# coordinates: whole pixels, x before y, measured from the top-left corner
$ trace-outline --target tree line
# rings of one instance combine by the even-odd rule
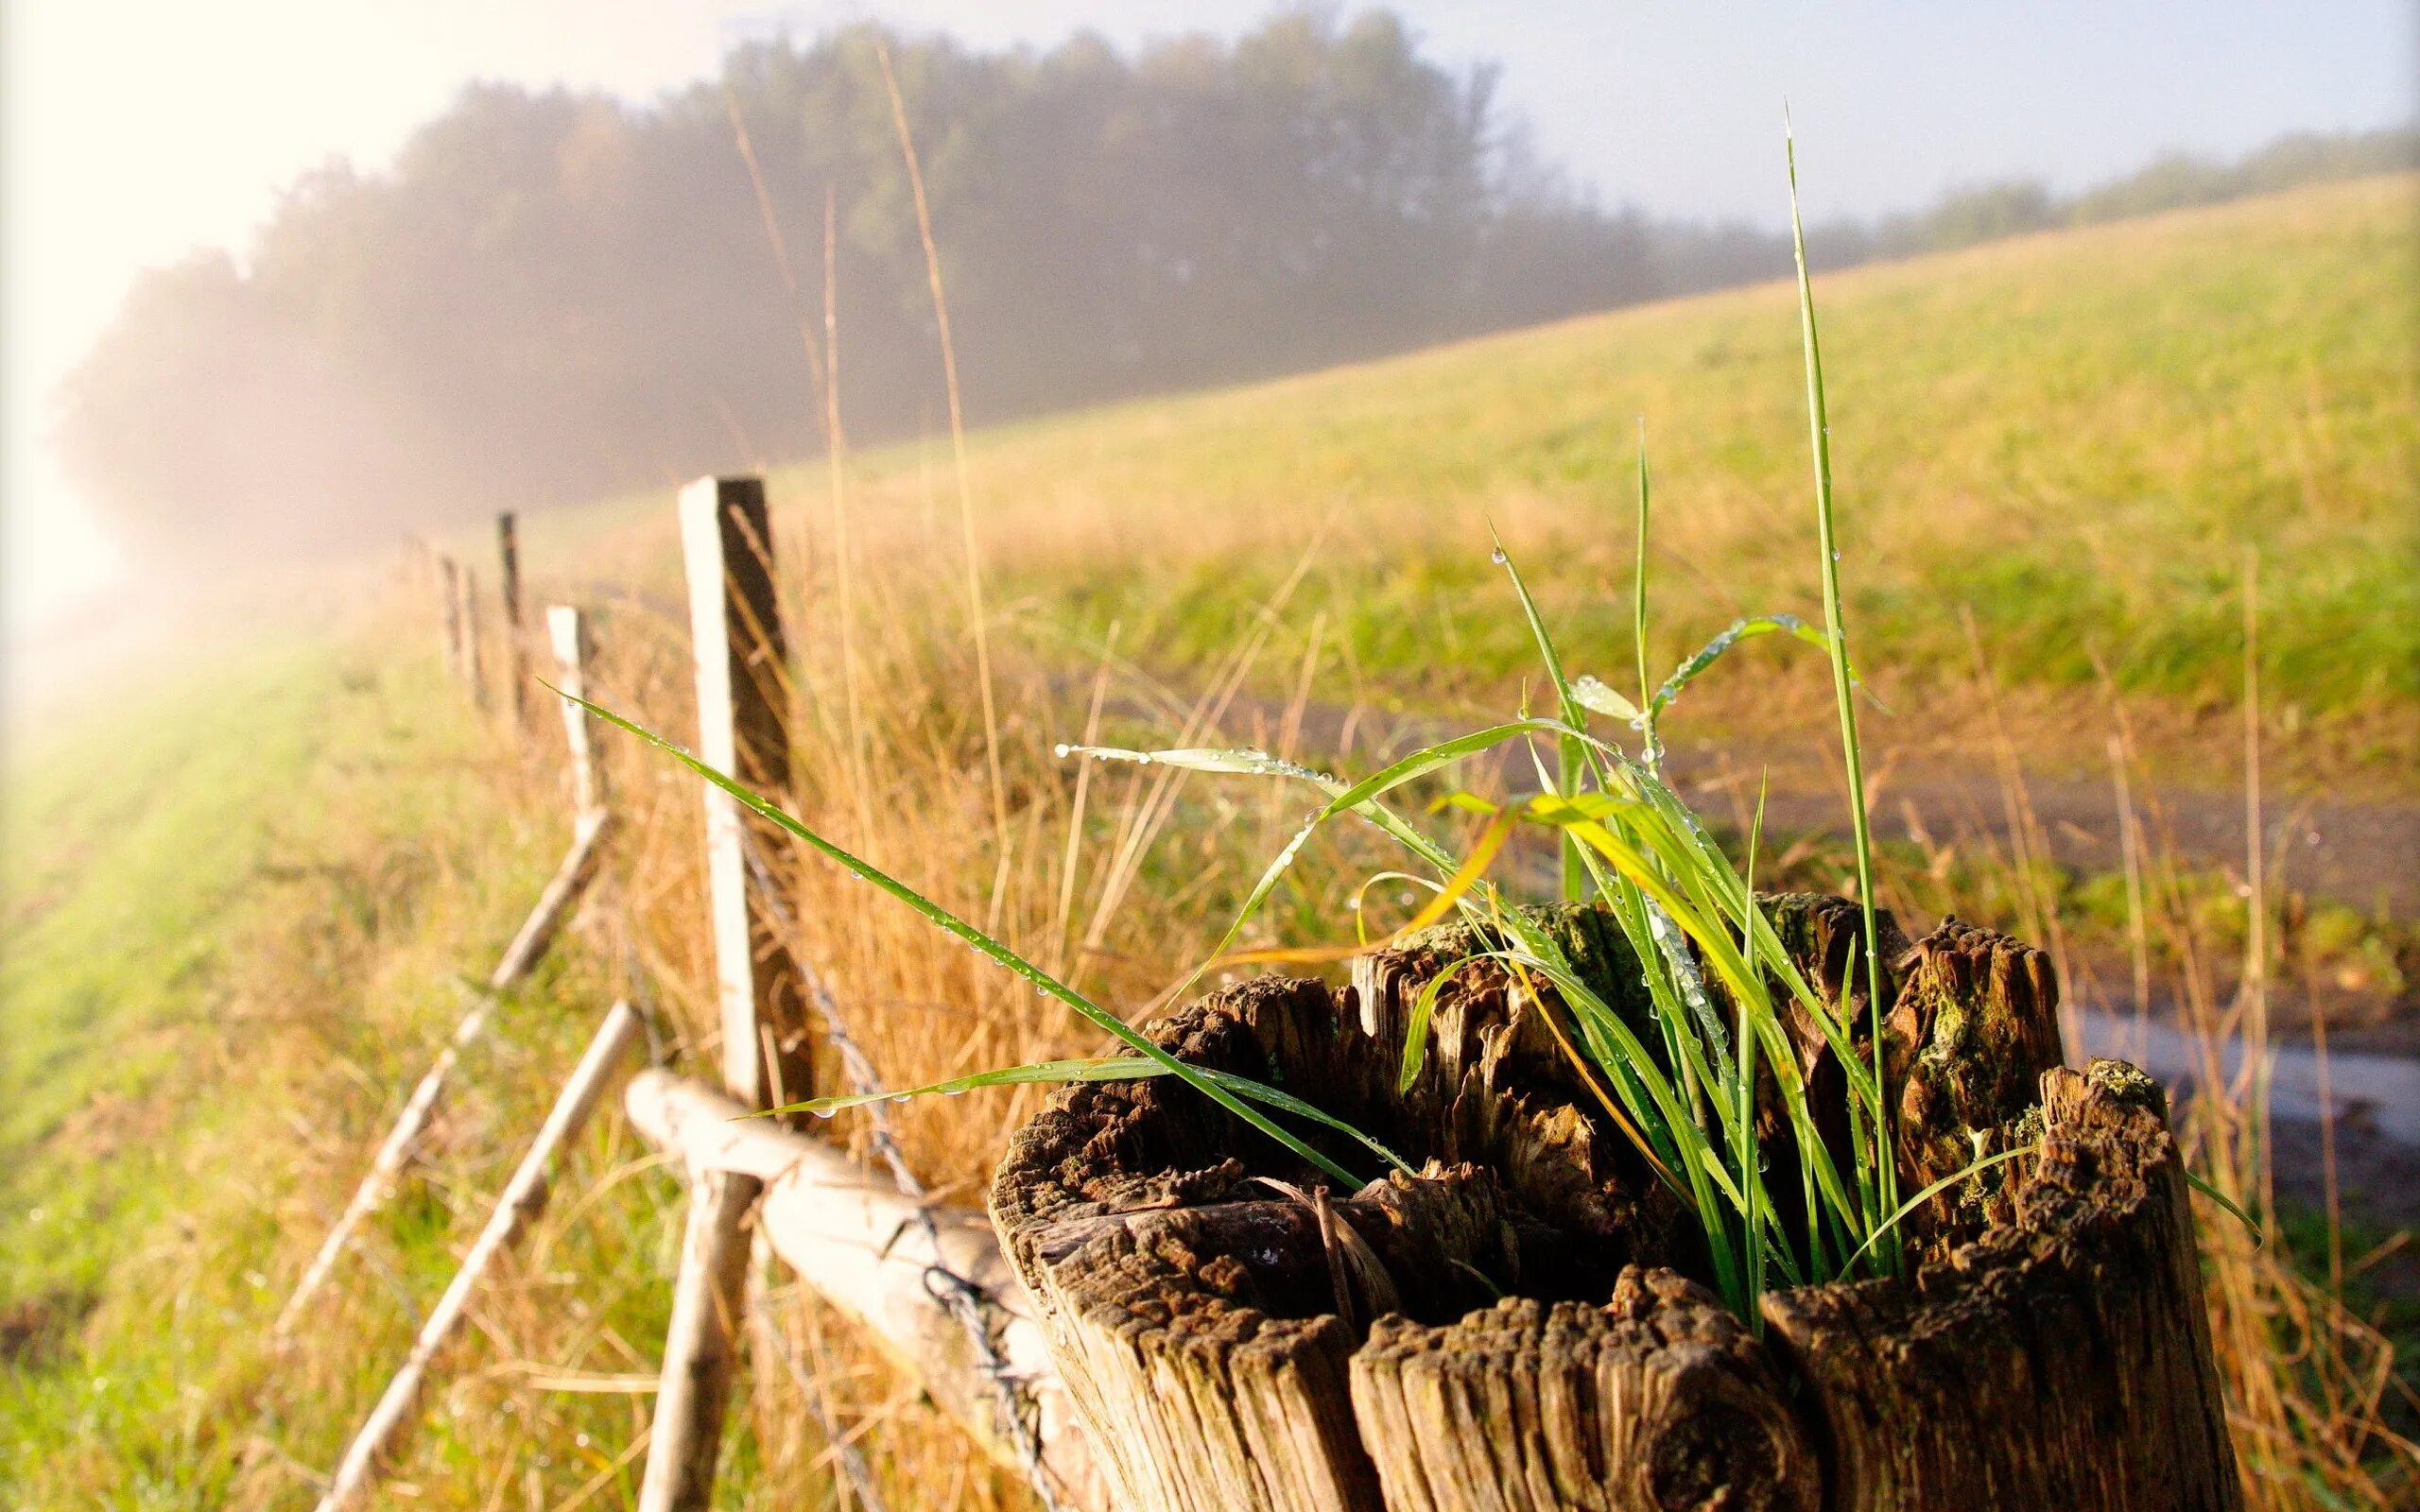
[[[821,385],[835,381],[844,435],[869,441],[941,429],[948,410],[915,198],[904,166],[883,49],[920,159],[971,422],[1352,359],[1475,333],[1773,276],[1788,267],[1787,241],[1765,230],[1662,221],[1604,206],[1537,157],[1496,102],[1492,70],[1450,71],[1425,58],[1399,19],[1376,10],[1349,18],[1283,14],[1231,43],[1193,36],[1122,54],[1095,37],[994,54],[864,26],[734,50],[717,77],[640,106],[591,94],[475,85],[373,175],[336,162],[291,185],[244,261],[216,250],[145,275],[57,399],[57,435],[69,473],[137,552],[330,551],[512,506],[541,506],[818,450],[825,434]],[[1927,215],[1818,231],[1815,254],[1829,266],[2242,191],[2265,170],[2186,162],[2067,202],[2023,184],[1956,196]],[[2410,133],[2310,144],[2287,170],[2311,177],[2411,162]]]

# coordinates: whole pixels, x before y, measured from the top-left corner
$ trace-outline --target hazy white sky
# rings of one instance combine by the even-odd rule
[[[0,0],[0,609],[23,627],[109,579],[113,554],[100,530],[64,490],[43,446],[48,391],[100,330],[134,273],[207,243],[241,248],[293,176],[335,154],[375,167],[472,77],[569,83],[643,98],[709,73],[735,41],[874,17],[912,29],[948,29],[977,44],[1048,43],[1086,26],[1125,43],[1185,29],[1235,33],[1270,13],[1266,0],[847,0],[827,4],[584,0]],[[1908,208],[1962,180],[2036,173],[2068,188],[2132,167],[2167,146],[2236,153],[2292,128],[2374,127],[2411,119],[2420,85],[2420,7],[2411,0],[2030,0],[2022,5],[1945,0],[1539,1],[1396,0],[1440,59],[1500,62],[1503,100],[1531,119],[1540,147],[1607,195],[1664,214],[1777,218],[1780,101],[1793,104],[1810,215]]]

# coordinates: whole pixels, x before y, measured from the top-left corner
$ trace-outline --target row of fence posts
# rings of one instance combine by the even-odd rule
[[[416,537],[406,541],[406,559],[439,597],[442,660],[449,675],[465,687],[475,706],[485,711],[490,700],[483,656],[481,605],[477,574],[456,558],[437,551]],[[503,684],[511,729],[518,734],[525,729],[528,710],[529,656],[523,605],[517,516],[507,510],[496,517],[500,604],[502,611]],[[578,612],[564,605],[549,609],[549,621],[557,612]]]
[[[782,679],[786,651],[776,595],[769,512],[761,479],[704,477],[681,491],[678,513],[689,588],[701,759],[781,803],[792,797],[790,736]],[[747,1220],[766,1183],[757,1176],[702,1167],[690,1172],[689,1204],[639,1503],[644,1512],[669,1512],[709,1505],[751,1263]],[[777,881],[750,856],[769,852],[778,832],[709,783],[704,788],[707,874],[724,1091],[741,1106],[759,1110],[813,1096],[806,1005],[801,971],[776,923],[788,912],[769,891]],[[286,1338],[372,1213],[388,1198],[423,1143],[463,1053],[487,1034],[494,1006],[538,962],[592,875],[613,820],[589,714],[565,701],[574,838],[552,880],[419,1083],[275,1322],[277,1335]],[[593,1111],[610,1073],[641,1036],[637,1014],[617,1003],[608,1014],[443,1297],[428,1314],[403,1366],[347,1448],[319,1505],[325,1512],[354,1503],[409,1421],[425,1376],[488,1263],[515,1240],[545,1200],[545,1168]],[[410,553],[439,594],[445,665],[477,708],[488,709],[476,575],[455,558],[416,543]],[[497,519],[505,698],[516,740],[525,737],[528,676],[517,523],[508,512]],[[558,604],[544,614],[556,681],[567,695],[586,696],[586,630],[578,608]]]

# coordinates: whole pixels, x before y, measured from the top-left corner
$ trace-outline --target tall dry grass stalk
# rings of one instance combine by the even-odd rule
[[[992,671],[981,562],[965,440],[965,425],[955,344],[943,279],[921,164],[887,43],[877,31],[874,45],[909,186],[933,305],[944,376],[961,531],[962,561],[981,706],[996,856],[994,892],[1005,884],[1011,860],[1007,802],[1001,769],[998,719]],[[986,919],[996,924],[998,915],[987,912]]]

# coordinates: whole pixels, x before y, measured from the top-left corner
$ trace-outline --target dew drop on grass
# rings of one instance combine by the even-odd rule
[[[906,1105],[912,1101],[912,1097],[905,1093],[899,1093],[891,1096],[889,1100],[892,1105]]]
[[[1508,564],[1509,558],[1505,550],[1500,546],[1494,549],[1491,554],[1491,560],[1496,565],[1502,566]]]
[[[1063,760],[1072,754],[1073,747],[1065,743],[1058,743],[1053,747],[1055,757]]]
[[[836,1116],[836,1110],[828,1108],[816,1108],[809,1110],[815,1117],[821,1120],[829,1121]]]

